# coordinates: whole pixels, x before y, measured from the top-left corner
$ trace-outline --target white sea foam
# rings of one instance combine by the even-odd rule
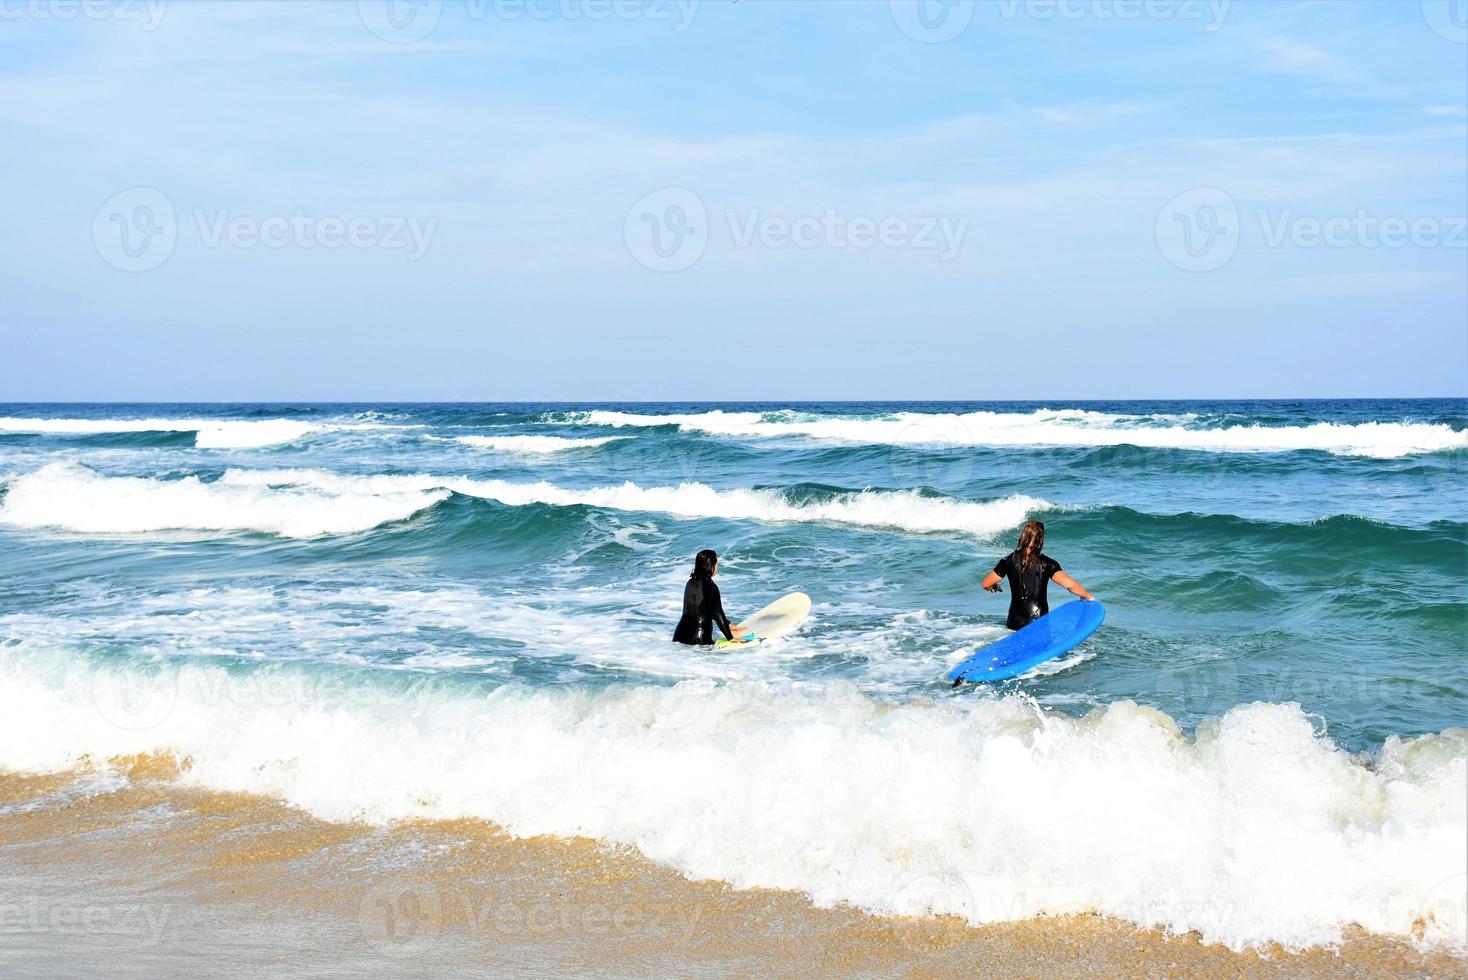
[[[588,424],[615,427],[676,425],[683,429],[739,438],[799,437],[840,442],[883,445],[1066,446],[1095,447],[1119,445],[1219,452],[1272,452],[1307,450],[1383,458],[1468,449],[1468,430],[1455,430],[1445,423],[1373,422],[1346,424],[1324,422],[1302,426],[1235,425],[1226,427],[1190,427],[1191,416],[1129,416],[1078,410],[1042,410],[1026,413],[897,413],[880,417],[825,416],[785,411],[768,413],[711,411],[706,413],[657,415],[609,411],[578,412],[573,419]]]
[[[695,878],[804,891],[820,906],[844,902],[879,913],[960,915],[975,924],[1089,910],[1241,947],[1275,941],[1294,947],[1333,942],[1346,926],[1463,944],[1462,871],[1468,858],[1468,729],[1387,744],[1369,761],[1338,750],[1296,705],[1245,704],[1185,737],[1162,713],[1121,701],[1077,720],[1044,712],[1020,697],[882,704],[841,683],[803,689],[750,682],[588,690],[504,688],[480,695],[446,686],[324,681],[317,672],[230,673],[208,666],[155,670],[96,666],[72,653],[21,644],[0,652],[0,766],[50,772],[113,756],[166,751],[188,760],[187,784],[272,795],[330,820],[487,818],[517,835],[580,835],[628,845]]]
[[[597,437],[577,438],[540,435],[472,436],[455,437],[455,441],[470,447],[502,452],[525,454],[547,454],[573,450],[594,448],[626,437]]]
[[[450,491],[510,505],[589,506],[623,511],[663,513],[679,517],[784,522],[822,522],[869,528],[891,528],[915,533],[954,532],[987,538],[1021,524],[1029,513],[1055,508],[1046,500],[1020,495],[980,502],[925,496],[913,491],[853,491],[818,500],[796,501],[773,489],[716,489],[697,483],[645,488],[632,484],[575,490],[544,482],[529,483],[424,475],[354,476],[316,469],[253,470],[229,469],[215,482],[104,476],[77,464],[59,462],[13,479],[0,506],[0,522],[27,527],[52,527],[92,533],[176,530],[250,530],[296,537],[360,531],[407,517],[448,497]]]
[[[63,419],[41,418],[0,418],[0,431],[46,434],[77,435],[141,432],[195,432],[195,445],[201,448],[253,448],[294,442],[322,428],[318,425],[283,419],[239,420],[197,419]]]
[[[104,476],[76,463],[53,463],[11,481],[0,504],[0,522],[24,527],[52,527],[88,533],[119,533],[176,530],[217,531],[252,531],[297,537],[358,532],[410,516],[449,497],[447,490],[429,488],[363,492],[346,487],[272,487],[219,481],[207,483],[193,477],[172,480]]]
[[[333,492],[383,493],[417,491],[441,488],[510,505],[545,504],[560,506],[582,505],[626,511],[654,512],[692,518],[704,517],[782,522],[822,522],[874,528],[893,528],[916,533],[955,532],[987,537],[1020,525],[1030,513],[1055,508],[1047,501],[1022,495],[981,502],[926,496],[914,491],[865,491],[841,493],[825,499],[798,501],[775,489],[738,489],[720,490],[698,483],[646,488],[632,483],[588,489],[568,489],[546,482],[527,483],[425,475],[352,476],[311,469],[261,470],[229,469],[220,480],[229,485],[320,488]]]

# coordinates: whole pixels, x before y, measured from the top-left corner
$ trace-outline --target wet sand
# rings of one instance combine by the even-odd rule
[[[1381,976],[1458,977],[1468,975],[1468,960],[1391,939],[1356,933],[1335,950],[1236,952],[1098,916],[1068,916],[974,928],[956,919],[883,918],[846,908],[817,909],[800,894],[691,881],[634,853],[584,840],[514,839],[480,821],[409,823],[386,828],[323,822],[270,799],[197,790],[179,784],[171,759],[116,760],[97,771],[38,776],[0,772],[0,973],[13,976],[335,976],[368,972],[396,976],[801,976],[1106,975],[1270,977]]]

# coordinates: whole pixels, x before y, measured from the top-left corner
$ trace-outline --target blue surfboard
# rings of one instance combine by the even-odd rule
[[[952,681],[988,682],[1016,677],[1037,665],[1059,656],[1079,645],[1101,625],[1106,611],[1098,601],[1073,601],[1057,608],[1021,629],[985,647],[956,666],[946,677]]]

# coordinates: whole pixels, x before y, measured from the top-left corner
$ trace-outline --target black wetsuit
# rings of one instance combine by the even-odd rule
[[[1022,568],[1018,552],[1012,552],[1000,560],[993,569],[995,573],[1008,580],[1010,585],[1010,604],[1006,626],[1012,630],[1018,630],[1049,612],[1047,592],[1048,582],[1062,568],[1058,562],[1043,553],[1026,568]]]
[[[733,633],[728,619],[723,610],[720,591],[711,578],[692,577],[685,587],[682,616],[673,635],[674,642],[696,645],[709,645],[714,643],[712,626],[716,623],[726,639],[733,640]]]

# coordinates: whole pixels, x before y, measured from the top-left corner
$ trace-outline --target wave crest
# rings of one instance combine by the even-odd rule
[[[222,483],[250,486],[306,486],[337,492],[410,492],[440,488],[512,506],[535,504],[590,507],[662,513],[678,517],[781,522],[820,522],[870,528],[889,528],[916,533],[957,532],[987,538],[1021,524],[1030,513],[1056,508],[1054,504],[1021,494],[983,502],[928,496],[917,491],[895,490],[838,491],[800,500],[792,499],[788,492],[775,489],[716,489],[700,483],[684,483],[676,486],[642,487],[628,481],[622,485],[582,489],[564,488],[547,482],[525,483],[416,475],[349,476],[318,469],[248,470],[231,469],[221,479]]]
[[[321,429],[319,425],[284,419],[238,420],[198,419],[86,419],[0,418],[0,431],[49,435],[87,435],[156,432],[195,432],[195,445],[199,448],[254,448],[295,442]]]
[[[269,794],[332,821],[485,818],[520,836],[583,836],[628,845],[695,878],[804,891],[819,905],[846,903],[883,914],[954,914],[976,924],[1052,914],[1098,912],[1243,948],[1275,941],[1293,948],[1334,942],[1353,923],[1375,932],[1460,942],[1443,887],[1468,858],[1468,729],[1388,742],[1373,759],[1350,756],[1317,731],[1297,704],[1238,706],[1188,737],[1165,714],[1130,702],[1113,703],[1078,719],[1044,712],[1022,697],[882,704],[841,683],[808,688],[692,681],[669,687],[468,690],[400,677],[356,680],[277,670],[241,674],[213,667],[105,668],[63,653],[12,647],[0,689],[0,765],[33,772],[73,767],[83,759],[166,752],[191,761],[184,780],[213,789]]]
[[[963,445],[1005,447],[1057,446],[1064,447],[1132,446],[1217,452],[1276,452],[1314,450],[1344,455],[1390,458],[1419,454],[1468,450],[1468,430],[1456,430],[1444,423],[1386,422],[1339,423],[1327,422],[1293,426],[1237,425],[1222,427],[1199,427],[1189,424],[1196,416],[1176,415],[1128,416],[1090,411],[1044,409],[1028,413],[971,412],[962,414],[901,412],[882,417],[841,417],[784,411],[767,413],[710,411],[705,413],[656,415],[611,411],[576,412],[574,421],[610,427],[652,427],[672,425],[713,435],[750,438],[799,437],[840,442],[885,445]]]
[[[472,436],[455,437],[455,441],[470,447],[495,451],[525,454],[546,454],[594,448],[625,438],[616,436],[576,438],[544,435]]]
[[[206,531],[251,531],[298,538],[365,531],[383,524],[404,519],[449,497],[448,490],[355,491],[349,488],[299,487],[276,488],[225,481],[206,483],[193,476],[175,480],[106,476],[74,463],[54,463],[12,480],[0,505],[0,522],[22,527],[52,527],[87,533],[127,533],[179,530]]]

